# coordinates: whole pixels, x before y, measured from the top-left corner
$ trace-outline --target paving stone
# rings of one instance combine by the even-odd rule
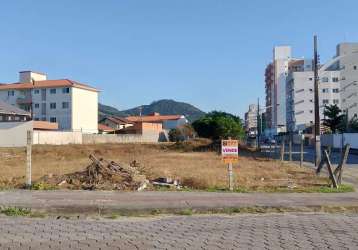
[[[330,214],[314,214],[294,213],[292,214],[240,215],[225,216],[221,215],[201,216],[179,216],[152,218],[127,218],[122,220],[104,221],[79,219],[75,221],[65,220],[0,217],[0,249],[87,249],[91,250],[132,249],[358,249],[358,215]]]

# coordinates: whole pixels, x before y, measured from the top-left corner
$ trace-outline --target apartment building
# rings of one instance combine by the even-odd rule
[[[257,105],[253,104],[252,103],[249,107],[248,112],[245,113],[245,130],[246,132],[250,132],[252,131],[257,132],[257,112]]]
[[[312,60],[298,59],[292,57],[291,46],[276,46],[273,50],[273,60],[268,65],[265,70],[265,81],[266,103],[266,110],[267,128],[265,132],[267,136],[272,136],[282,132],[287,132],[287,106],[286,85],[290,72],[298,72],[312,69]]]
[[[320,118],[322,121],[324,118],[323,112],[325,105],[336,105],[346,112],[348,111],[349,119],[358,115],[358,62],[358,43],[342,43],[337,45],[336,54],[333,58],[321,66],[318,71],[319,79],[319,96]],[[306,70],[305,68],[304,72],[290,72],[287,81],[286,95],[287,97],[286,113],[287,117],[287,126],[290,131],[298,131],[303,130],[313,125],[314,121],[314,98],[313,90],[314,88],[313,73],[312,69]]]
[[[59,130],[77,131],[81,131],[85,133],[98,133],[98,90],[85,84],[68,79],[48,80],[46,74],[30,71],[21,71],[19,74],[19,82],[0,85],[0,100],[7,103],[27,111],[31,113],[32,119],[36,121],[46,121],[58,124]]]
[[[311,66],[310,68],[304,67],[304,62],[299,62],[305,70],[290,72],[287,79],[286,92],[287,101],[286,104],[287,130],[290,131],[303,131],[314,124],[314,73]],[[320,80],[319,89],[319,96],[320,118],[324,118],[323,112],[326,105],[336,104],[340,107],[341,103],[340,92],[340,71],[332,67],[324,68],[322,66],[322,70],[319,70],[319,76]]]
[[[344,111],[348,111],[348,115],[349,119],[351,119],[358,116],[358,43],[341,43],[337,45],[336,51],[336,55],[329,63],[328,67],[336,67],[340,72],[340,85],[341,89],[340,93],[342,102],[341,107]]]

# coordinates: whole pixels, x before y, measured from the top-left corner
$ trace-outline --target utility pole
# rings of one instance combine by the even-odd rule
[[[257,147],[260,151],[260,134],[261,136],[260,129],[261,129],[260,126],[260,108],[259,99],[258,97],[257,112],[257,125],[256,123],[257,127]]]
[[[319,166],[319,165],[321,161],[321,152],[320,131],[320,125],[319,94],[319,87],[318,64],[317,40],[317,37],[318,36],[314,35],[314,66],[313,64],[314,70],[314,104],[315,124],[314,134],[315,136],[315,166]]]

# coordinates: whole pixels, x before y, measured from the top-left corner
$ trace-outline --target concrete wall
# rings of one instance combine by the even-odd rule
[[[82,133],[80,132],[74,132],[54,131],[34,131],[33,136],[33,144],[45,144],[56,145],[77,144],[82,144]]]
[[[0,147],[22,147],[26,146],[27,138],[27,131],[32,129],[33,126],[31,121],[28,122],[1,122],[0,125]]]
[[[83,134],[83,144],[91,144],[112,143],[128,143],[155,142],[159,142],[160,138],[160,134],[156,133],[147,133],[142,135],[140,134],[122,134],[118,135],[106,134]]]
[[[341,148],[343,142],[343,145],[349,143],[353,149],[358,149],[358,133],[347,133],[343,134],[331,134],[321,135],[321,142],[322,146],[331,146],[334,148]]]

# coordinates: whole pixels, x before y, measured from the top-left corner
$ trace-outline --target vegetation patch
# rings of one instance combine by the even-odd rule
[[[0,213],[5,214],[7,216],[15,216],[13,217],[20,216],[29,216],[31,213],[31,209],[15,207],[9,207],[5,208],[1,208]]]

